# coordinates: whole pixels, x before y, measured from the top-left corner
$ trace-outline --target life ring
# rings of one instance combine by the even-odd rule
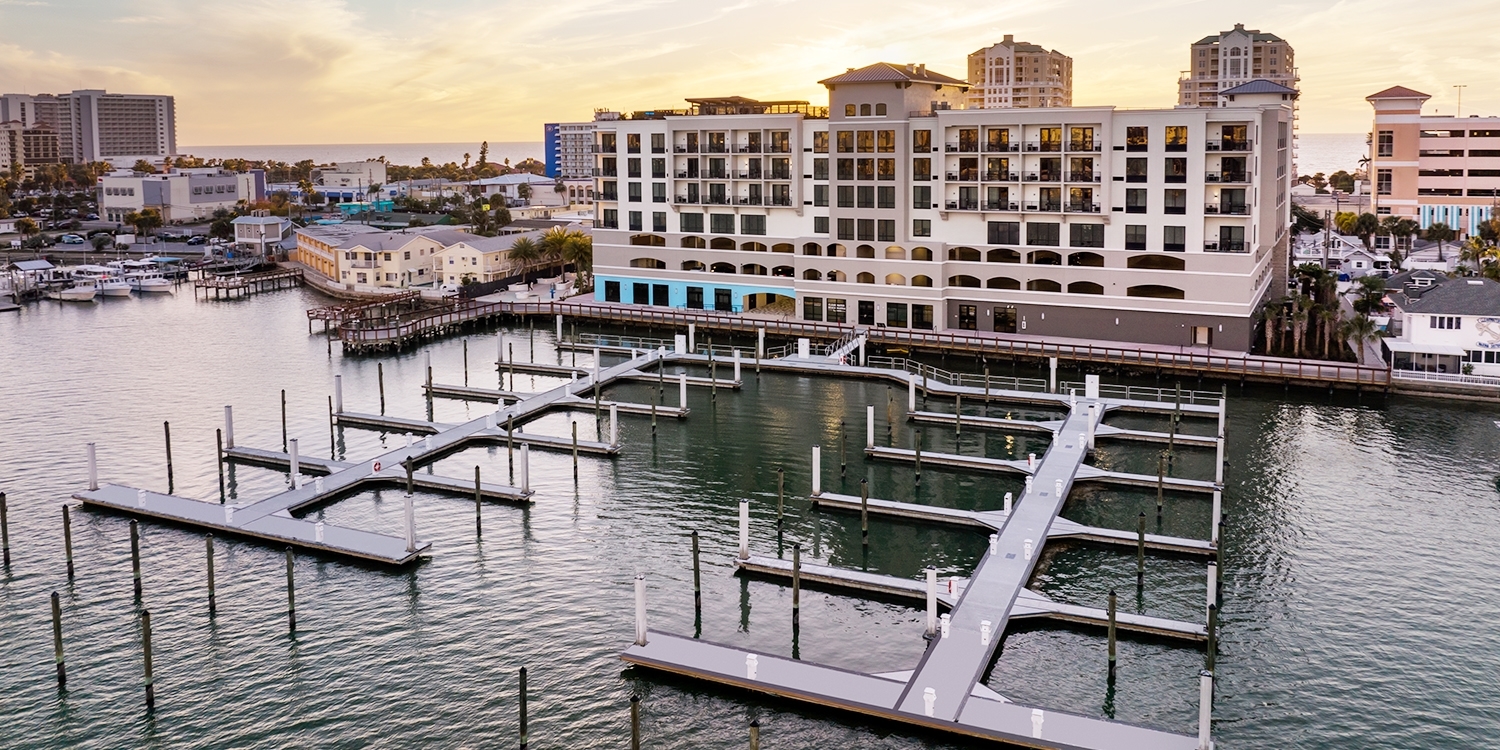
[[[381,471],[381,464],[378,460],[373,463],[373,472],[377,473]]]

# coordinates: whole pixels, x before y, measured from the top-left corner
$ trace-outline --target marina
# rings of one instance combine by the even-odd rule
[[[1025,471],[938,466],[935,455],[1051,465],[1048,453],[1068,444],[1067,389],[1086,402],[1086,373],[1062,366],[1051,394],[1046,362],[1022,370],[1024,401],[1002,401],[997,373],[986,405],[982,368],[954,361],[921,363],[963,377],[962,405],[947,375],[917,365],[822,369],[816,354],[799,365],[793,346],[755,365],[755,337],[713,335],[719,381],[732,381],[732,348],[742,349],[740,387],[690,387],[685,419],[621,418],[619,452],[610,456],[530,446],[528,502],[503,497],[522,484],[501,437],[482,436],[497,390],[492,328],[379,360],[327,354],[321,336],[305,337],[304,292],[292,290],[244,305],[205,305],[186,294],[112,308],[121,322],[160,332],[183,353],[175,368],[134,369],[122,355],[137,343],[127,330],[87,368],[65,347],[53,373],[67,399],[105,370],[124,386],[191,389],[205,366],[235,365],[223,396],[171,400],[148,409],[90,414],[54,399],[15,406],[0,441],[13,456],[28,450],[17,436],[44,434],[36,459],[60,468],[8,481],[11,558],[0,593],[7,630],[30,634],[0,646],[3,679],[22,744],[57,748],[123,734],[207,747],[271,716],[253,696],[293,702],[344,737],[378,725],[394,704],[348,699],[350,681],[402,695],[395,704],[422,717],[382,733],[398,743],[515,742],[516,667],[531,666],[533,745],[619,744],[627,740],[629,696],[638,694],[644,742],[667,747],[738,746],[755,718],[769,747],[967,747],[949,727],[928,727],[920,688],[915,713],[895,708],[916,679],[934,681],[926,633],[926,565],[938,568],[937,604],[966,663],[980,663],[974,592],[993,587],[988,535],[1022,520]],[[1487,566],[1482,504],[1417,498],[1440,487],[1483,498],[1495,437],[1469,428],[1475,408],[1391,398],[1389,404],[1229,387],[1221,539],[1211,493],[1167,490],[1164,517],[1155,518],[1157,455],[1171,444],[1178,455],[1168,478],[1214,479],[1219,391],[1182,389],[1182,428],[1171,430],[1176,388],[1104,375],[1098,399],[1118,404],[1096,423],[1094,456],[1077,466],[1142,478],[1143,486],[1077,481],[1033,549],[1035,565],[1004,618],[990,618],[995,659],[955,714],[971,738],[1015,735],[1018,746],[1087,745],[1101,724],[1112,741],[1195,747],[1206,632],[1204,563],[1216,558],[1224,572],[1212,728],[1217,747],[1434,745],[1483,742],[1467,721],[1416,722],[1419,690],[1457,717],[1482,711],[1491,634],[1452,631],[1420,611],[1407,623],[1368,591],[1399,592],[1412,573],[1455,598],[1467,590],[1398,538],[1447,528]],[[290,439],[299,438],[298,470],[308,500],[338,472],[368,476],[374,457],[405,456],[406,426],[479,427],[474,437],[413,473],[417,559],[403,565],[297,544],[296,636],[287,636],[287,539],[322,520],[326,542],[364,548],[334,528],[372,534],[395,560],[406,552],[405,470],[306,506],[289,494]],[[143,592],[157,630],[155,730],[101,718],[140,711],[140,646],[133,641],[128,517],[140,520]],[[702,340],[699,354],[678,356],[669,343],[662,399],[652,370],[610,382],[599,403],[679,406],[675,374],[709,375]],[[77,580],[66,579],[57,503],[86,487],[86,442],[96,442],[102,488],[119,487],[116,510],[72,514]],[[591,386],[527,422],[521,433],[566,437],[576,416],[582,440],[608,443],[609,418],[594,422]],[[1384,669],[1409,669],[1411,684],[1373,686],[1368,697],[1320,689],[1330,674],[1355,685],[1379,617]],[[632,583],[644,573],[651,644],[669,654],[660,668],[618,669],[632,639]],[[537,329],[534,359],[593,372],[592,346]],[[276,512],[242,533],[222,525],[224,506],[244,509],[277,496],[296,510],[287,529]],[[68,694],[57,692],[48,625],[50,589],[60,590]],[[224,403],[234,403],[236,446],[224,450],[225,504],[219,505],[214,442]],[[525,399],[572,383],[570,373],[507,375],[507,392]],[[51,305],[22,314],[30,336],[87,315],[90,307]],[[910,451],[915,430],[923,431],[920,483],[914,457],[864,457],[868,406],[875,406],[875,446]],[[1436,681],[1415,665],[1460,643],[1482,649]],[[1107,591],[1118,590],[1119,678],[1106,682]],[[204,536],[214,534],[219,614],[208,615],[204,595]],[[790,628],[792,545],[801,544],[801,630]],[[167,492],[161,457],[162,419],[171,420],[177,490]],[[701,607],[696,607],[688,532],[703,538]],[[1145,586],[1136,591],[1137,514],[1147,514]],[[1390,450],[1446,457],[1390,475]],[[750,499],[750,556],[739,558],[738,504]],[[347,401],[331,431],[326,400],[338,375]],[[198,522],[173,521],[175,497],[210,511]],[[1352,497],[1343,490],[1352,475],[1390,489]],[[821,445],[821,495],[812,496],[811,445]],[[381,413],[409,423],[365,429],[353,420]],[[862,544],[860,478],[868,481],[868,545]],[[271,742],[297,744],[314,735],[272,727]],[[740,437],[735,427],[767,420],[783,426]],[[524,360],[525,328],[501,331]],[[288,390],[286,433],[276,421],[279,388]],[[1390,514],[1410,519],[1398,533],[1371,519]],[[785,467],[785,515],[778,513],[777,467]],[[474,391],[461,398],[438,395],[466,378]],[[935,714],[958,687],[935,685]],[[473,468],[482,466],[482,503],[474,503]],[[895,714],[865,724],[864,705]],[[757,679],[747,679],[745,654],[758,654]],[[606,371],[626,358],[601,347]],[[1031,737],[1034,711],[1042,710],[1041,743]],[[917,410],[902,394],[916,375]],[[230,334],[252,320],[253,340]],[[689,668],[710,676],[663,677]]]

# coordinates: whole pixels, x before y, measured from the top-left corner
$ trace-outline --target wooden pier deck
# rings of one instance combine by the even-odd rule
[[[304,285],[305,279],[301,268],[291,267],[231,276],[201,278],[193,281],[195,296],[200,290],[205,298],[223,299],[250,296],[258,293]]]

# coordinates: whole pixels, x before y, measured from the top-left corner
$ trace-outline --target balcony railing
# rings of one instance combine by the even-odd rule
[[[1205,208],[1205,214],[1222,215],[1248,216],[1250,212],[1249,204],[1237,203],[1206,203]]]
[[[731,205],[730,199],[725,196],[709,196],[703,200],[703,204],[714,205]]]
[[[1014,172],[990,171],[985,172],[984,180],[989,181],[993,181],[1012,182],[1019,181],[1018,173]]]
[[[746,154],[755,153],[760,153],[762,148],[758,145],[744,144],[740,144],[736,146],[736,153]]]
[[[675,177],[678,179],[694,179],[698,176],[695,174],[691,174],[685,170],[680,170],[675,173]]]
[[[790,153],[791,149],[789,144],[785,145],[772,144],[766,149],[766,153],[779,154]]]
[[[774,206],[788,207],[792,205],[791,197],[774,196],[767,201],[767,205]]]
[[[605,191],[600,194],[600,200],[611,201],[618,201],[618,193],[616,192]]]
[[[1251,150],[1251,141],[1247,139],[1242,140],[1238,139],[1224,139],[1219,141],[1208,141],[1206,145],[1206,151],[1223,151],[1242,152]]]
[[[1024,181],[1029,182],[1061,182],[1061,174],[1050,172],[1027,172],[1024,176]]]
[[[1102,143],[1095,141],[1070,141],[1067,150],[1071,152],[1100,152]]]
[[[984,151],[988,153],[1014,153],[1019,152],[1019,144],[1013,143],[986,143]]]
[[[1101,212],[1101,205],[1090,203],[1082,203],[1070,202],[1067,206],[1066,211],[1070,213],[1083,213],[1096,214]]]
[[[948,181],[958,181],[969,182],[978,181],[978,171],[963,170],[958,172],[948,172],[946,175]]]
[[[1019,211],[1019,203],[1002,201],[984,201],[984,210],[991,211]]]
[[[1205,181],[1212,183],[1249,183],[1248,174],[1245,172],[1208,172],[1205,176]]]
[[[708,170],[705,174],[706,179],[728,179],[728,172],[721,170]]]
[[[785,170],[773,169],[769,174],[767,179],[778,180],[787,180],[791,179],[789,170]],[[891,179],[888,177],[882,177],[885,179]]]
[[[1025,204],[1024,211],[1037,212],[1061,212],[1063,208],[1063,203],[1047,201],[1038,203],[1029,203]]]
[[[688,205],[694,205],[699,203],[698,198],[691,198],[687,196],[676,196],[673,202],[677,204]]]
[[[1246,253],[1247,250],[1245,241],[1209,241],[1204,244],[1204,252],[1235,253]]]
[[[697,153],[698,149],[696,145],[678,145],[674,147],[674,152],[680,154],[691,153]]]
[[[957,201],[946,201],[947,210],[957,210],[968,211],[979,210],[979,202],[976,200],[961,200]]]
[[[719,144],[709,144],[705,150],[706,153],[728,153],[727,145]]]
[[[616,148],[612,147],[608,147],[598,144],[593,144],[590,148],[591,153],[616,153]]]
[[[761,197],[757,196],[739,196],[734,199],[734,205],[761,205],[762,201]]]
[[[593,176],[616,177],[617,175],[617,169],[613,168],[602,168],[596,167],[593,170]]]
[[[1100,182],[1101,177],[1099,173],[1091,172],[1070,172],[1068,182],[1075,182],[1096,183]]]

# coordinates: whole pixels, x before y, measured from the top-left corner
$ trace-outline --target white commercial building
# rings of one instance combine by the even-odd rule
[[[268,211],[258,210],[251,215],[236,217],[232,223],[234,227],[234,243],[240,250],[261,256],[274,255],[280,251],[283,242],[291,238],[293,224],[288,219],[269,215]]]
[[[919,67],[880,63],[825,79],[830,107],[742,99],[698,100],[686,111],[638,113],[598,123],[595,252],[596,296],[604,302],[740,311],[792,296],[804,320],[937,330],[974,330],[1249,350],[1261,301],[1286,282],[1292,109],[1279,95],[1246,95],[1217,109],[1117,110],[1112,107],[960,110],[969,84]]]
[[[142,174],[127,170],[120,170],[100,177],[98,184],[99,213],[104,220],[122,222],[126,214],[150,208],[157,209],[165,223],[206,220],[218,209],[232,209],[242,200],[253,200],[264,191],[264,173],[259,170],[241,173],[215,168],[173,169],[165,174]]]
[[[374,160],[368,160],[359,162],[340,162],[314,171],[314,184],[327,188],[343,188],[368,189],[378,185],[384,185],[387,181],[387,166],[385,162]]]
[[[1060,52],[1025,42],[1015,42],[1013,35],[1005,35],[1003,41],[971,53],[968,57],[968,75],[972,87],[968,92],[967,109],[1021,107],[1072,107],[1072,59]]]
[[[113,94],[100,90],[77,90],[64,95],[0,94],[0,120],[19,120],[29,127],[37,123],[48,123],[58,131],[60,158],[69,163],[109,161],[117,166],[128,165],[139,159],[154,161],[176,155],[175,102],[173,97],[160,95]]]

